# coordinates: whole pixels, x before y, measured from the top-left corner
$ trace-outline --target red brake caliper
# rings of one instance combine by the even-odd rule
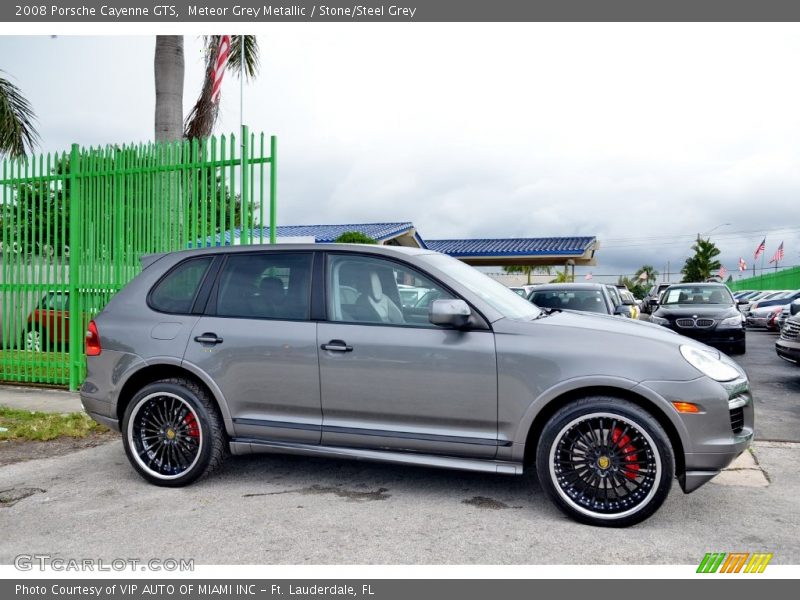
[[[184,419],[184,423],[187,425],[189,437],[198,438],[200,434],[199,430],[199,426],[193,414],[189,412]]]
[[[619,428],[615,428],[612,433],[612,442],[617,445],[625,455],[623,458],[627,463],[637,463],[637,455],[635,446],[630,443],[630,437],[622,432]],[[640,466],[637,464],[628,464],[624,470],[624,475],[630,479],[636,479]]]

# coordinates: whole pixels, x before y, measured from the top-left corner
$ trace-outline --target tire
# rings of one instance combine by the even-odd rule
[[[651,415],[633,403],[613,397],[589,397],[571,403],[558,410],[546,424],[537,444],[536,464],[539,481],[547,496],[568,516],[579,522],[602,527],[626,527],[642,522],[656,512],[668,496],[675,473],[673,450],[666,432]]]
[[[220,466],[229,452],[223,421],[214,402],[205,390],[193,381],[180,378],[172,378],[155,382],[144,387],[130,400],[123,417],[122,434],[125,452],[134,469],[147,481],[158,486],[173,487],[185,486],[212,472]]]
[[[46,330],[42,328],[31,327],[23,334],[22,346],[24,350],[34,352],[44,352],[49,350],[49,343]]]
[[[736,355],[742,355],[746,353],[746,341],[744,340],[731,346],[731,354]]]

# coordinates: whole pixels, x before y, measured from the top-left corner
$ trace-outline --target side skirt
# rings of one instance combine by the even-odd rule
[[[473,459],[435,455],[341,447],[311,445],[290,442],[257,440],[245,438],[233,438],[230,442],[231,453],[237,455],[261,453],[290,454],[312,456],[322,456],[363,460],[471,471],[478,472],[518,475],[523,474],[523,465],[517,462]]]

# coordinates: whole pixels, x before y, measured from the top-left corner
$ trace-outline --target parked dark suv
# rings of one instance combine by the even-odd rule
[[[647,323],[609,316],[541,309],[499,283],[456,259],[427,250],[357,245],[275,245],[187,251],[144,258],[142,273],[116,295],[87,328],[88,375],[80,390],[84,408],[95,419],[121,431],[129,462],[146,480],[161,486],[184,486],[217,467],[228,453],[276,452],[363,459],[515,475],[534,463],[544,492],[569,516],[594,525],[623,526],[643,521],[664,502],[676,474],[685,493],[699,488],[749,446],[753,435],[753,403],[746,374],[731,359],[708,347]],[[429,289],[431,302],[402,305],[398,285]]]

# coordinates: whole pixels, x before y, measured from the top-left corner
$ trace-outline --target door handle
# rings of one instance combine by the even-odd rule
[[[197,342],[207,344],[219,344],[223,342],[223,338],[218,337],[215,333],[207,332],[197,336],[193,339]]]
[[[321,349],[328,351],[347,352],[353,352],[353,347],[347,344],[341,340],[336,339],[330,341],[326,344],[321,344]]]

